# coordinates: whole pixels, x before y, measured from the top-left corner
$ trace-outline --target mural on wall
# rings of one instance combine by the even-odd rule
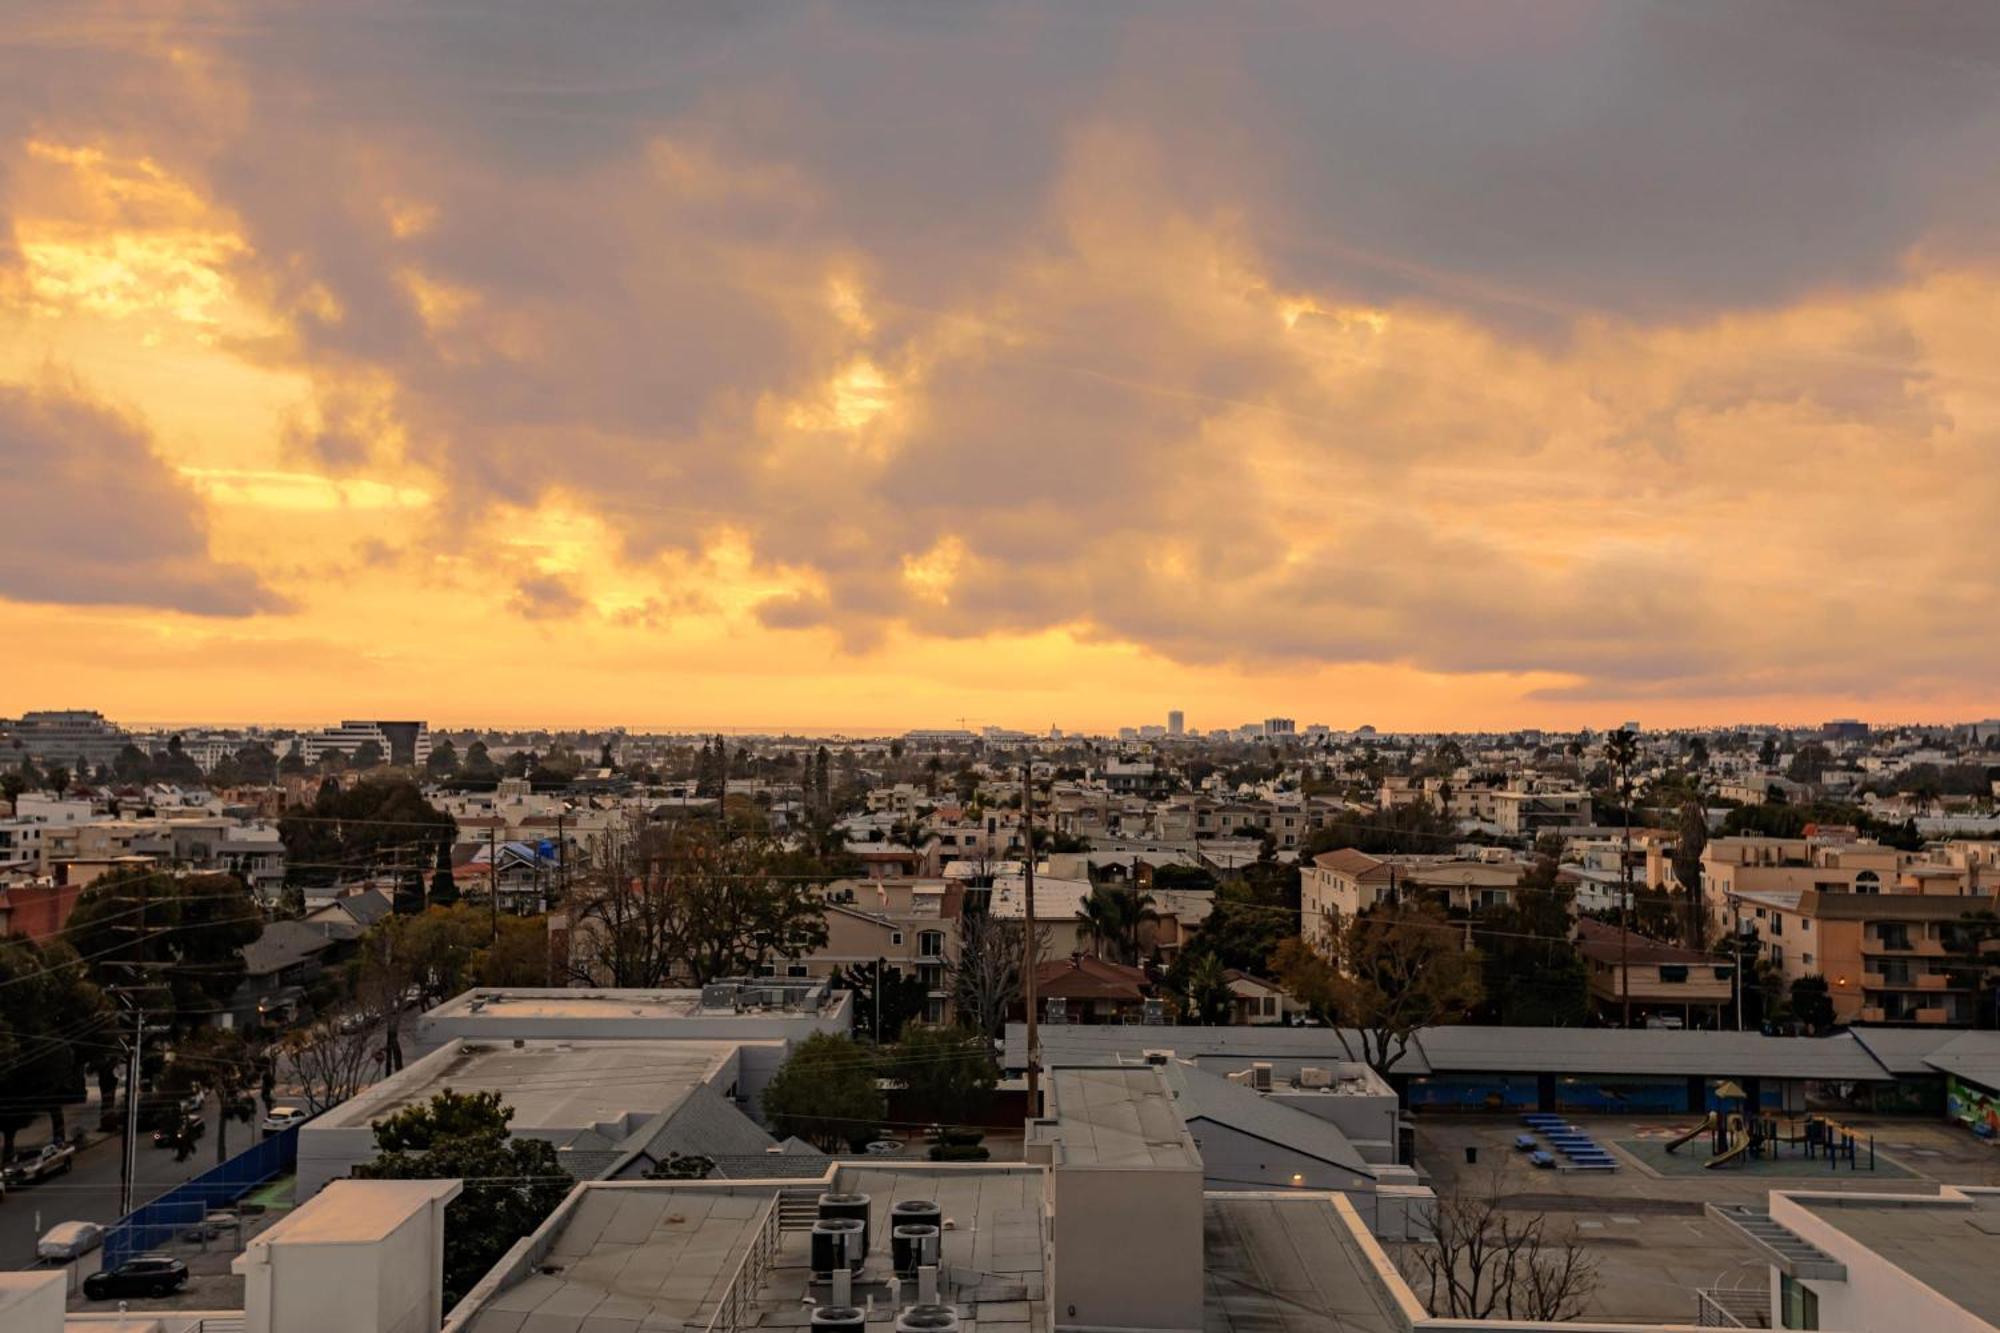
[[[1947,1105],[1948,1115],[1965,1123],[1975,1134],[1990,1138],[2000,1134],[2000,1104],[1996,1104],[1995,1095],[1975,1084],[1964,1082],[1954,1075],[1947,1079]]]

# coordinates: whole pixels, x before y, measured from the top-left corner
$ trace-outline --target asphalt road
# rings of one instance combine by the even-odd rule
[[[121,1136],[96,1138],[77,1154],[69,1174],[7,1192],[0,1204],[0,1268],[21,1269],[36,1265],[35,1244],[41,1233],[63,1220],[86,1220],[109,1224],[120,1218]],[[203,1112],[208,1128],[190,1159],[177,1163],[171,1150],[153,1147],[150,1134],[142,1134],[137,1152],[137,1185],[134,1190],[134,1207],[216,1164],[216,1108],[212,1099]],[[242,1152],[259,1136],[255,1123],[232,1122],[228,1130],[230,1152]],[[22,1134],[19,1147],[35,1146],[44,1141],[46,1121],[40,1124],[41,1135]],[[96,1268],[95,1255],[85,1258],[86,1269]]]

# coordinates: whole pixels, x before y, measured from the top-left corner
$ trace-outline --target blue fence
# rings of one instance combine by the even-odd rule
[[[147,1203],[113,1225],[105,1234],[103,1266],[114,1267],[132,1255],[161,1247],[198,1222],[209,1210],[234,1203],[259,1185],[296,1168],[299,1127],[294,1126],[264,1140]]]

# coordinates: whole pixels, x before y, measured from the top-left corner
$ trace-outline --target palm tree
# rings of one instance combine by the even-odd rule
[[[1623,828],[1623,846],[1621,855],[1620,982],[1623,1026],[1630,1028],[1631,1011],[1629,989],[1629,931],[1631,884],[1631,806],[1632,796],[1631,767],[1638,757],[1638,736],[1629,728],[1622,728],[1608,735],[1606,747],[1607,757],[1618,770]]]

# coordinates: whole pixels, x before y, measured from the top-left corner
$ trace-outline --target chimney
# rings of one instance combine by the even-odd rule
[[[335,1180],[291,1214],[252,1240],[232,1264],[232,1271],[245,1278],[244,1333],[394,1333],[406,1329],[437,1329],[443,1322],[442,1258],[445,1207],[463,1188],[459,1180],[395,1181]]]

